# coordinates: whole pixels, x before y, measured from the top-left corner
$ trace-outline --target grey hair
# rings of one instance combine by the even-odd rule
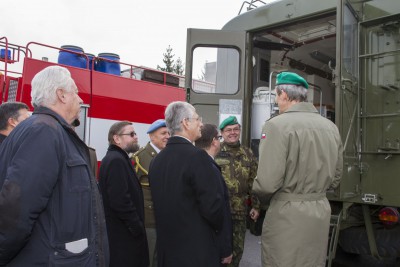
[[[174,101],[176,102],[171,102],[167,107],[165,111],[165,115],[166,125],[167,127],[170,132],[171,136],[175,135],[176,132],[180,132],[183,130],[182,127],[181,122],[186,118],[192,118],[195,112],[195,108],[190,104],[186,102],[178,101]]]
[[[71,76],[70,72],[66,68],[58,66],[49,66],[36,74],[32,80],[31,102],[34,107],[44,106],[48,107],[48,106],[56,103],[56,93],[57,89],[62,89],[67,92],[71,92],[77,88],[74,81]]]
[[[276,88],[277,94],[280,95],[282,91],[286,92],[286,93],[288,97],[289,101],[293,101],[306,102],[307,100],[307,89],[304,87],[300,85],[288,84],[280,84],[282,85],[277,85]]]

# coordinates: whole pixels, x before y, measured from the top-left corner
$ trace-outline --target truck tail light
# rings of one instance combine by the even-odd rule
[[[379,213],[379,218],[381,222],[385,225],[393,225],[398,223],[399,221],[400,215],[397,209],[396,208],[388,207],[384,207],[386,208],[382,208]]]

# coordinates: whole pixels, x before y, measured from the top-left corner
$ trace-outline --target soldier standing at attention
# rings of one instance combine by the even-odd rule
[[[148,174],[150,163],[155,156],[163,149],[164,149],[170,136],[169,132],[166,126],[165,120],[159,119],[152,123],[147,132],[149,135],[150,140],[145,147],[143,147],[137,152],[132,157],[135,163],[135,169],[143,191],[144,199],[145,221],[145,225],[149,249],[150,263],[149,267],[157,267],[156,237],[155,220],[154,210],[150,187],[148,178]]]
[[[251,149],[241,145],[240,140],[240,135],[241,127],[235,116],[230,116],[221,123],[219,127],[224,140],[221,145],[221,149],[215,160],[220,167],[229,192],[231,208],[233,229],[233,256],[232,263],[227,266],[234,267],[238,267],[243,253],[246,229],[246,218],[248,209],[247,204],[247,200],[250,195],[252,202],[252,208],[250,212],[250,216],[253,220],[257,220],[259,213],[259,200],[251,195],[252,185],[257,172],[258,162]]]

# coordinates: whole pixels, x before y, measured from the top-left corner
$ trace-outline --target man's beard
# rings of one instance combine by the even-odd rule
[[[139,150],[140,147],[138,143],[132,143],[128,145],[127,146],[124,150],[128,153],[134,153]]]

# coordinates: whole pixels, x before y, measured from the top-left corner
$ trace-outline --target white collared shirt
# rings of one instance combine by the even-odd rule
[[[160,153],[161,150],[157,147],[150,141],[150,144],[157,153],[157,154]]]

